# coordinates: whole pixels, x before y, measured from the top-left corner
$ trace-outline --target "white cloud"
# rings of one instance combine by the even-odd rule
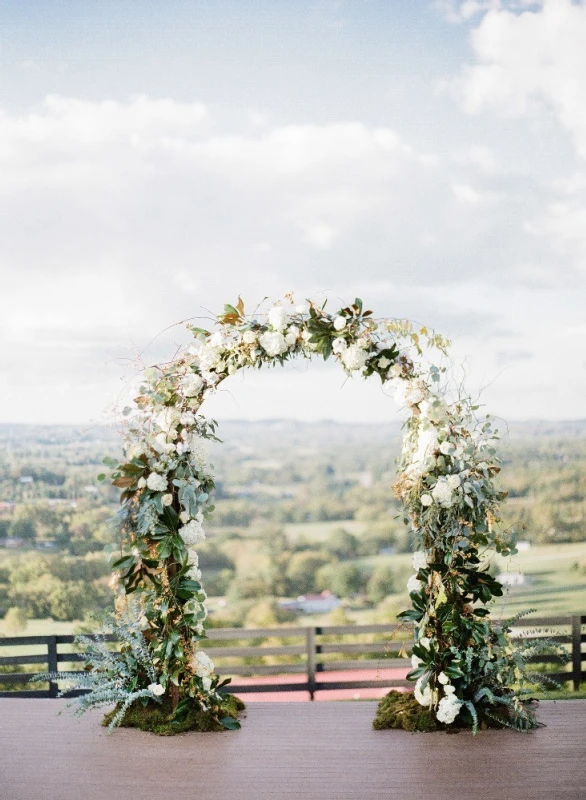
[[[538,112],[543,104],[552,110],[561,124],[569,131],[579,155],[586,158],[586,93],[583,88],[586,70],[586,5],[565,0],[545,0],[542,8],[515,13],[507,9],[499,8],[488,12],[471,34],[471,41],[476,63],[466,69],[458,85],[466,111],[476,114],[491,109],[515,116]]]
[[[125,368],[159,332],[178,320],[199,316],[208,317],[241,293],[249,307],[266,295],[274,297],[293,289],[303,296],[320,292],[343,303],[359,294],[381,315],[410,316],[457,336],[461,353],[473,352],[494,378],[496,336],[504,353],[529,350],[530,343],[519,340],[520,304],[485,288],[501,284],[514,294],[523,283],[538,288],[525,303],[523,319],[529,326],[541,309],[539,292],[553,275],[546,248],[530,226],[559,201],[576,202],[563,186],[517,185],[487,145],[465,141],[459,155],[452,159],[414,148],[392,129],[359,122],[271,126],[225,112],[221,125],[202,104],[136,97],[126,102],[102,102],[52,97],[30,113],[0,113],[0,203],[3,312],[0,322],[4,418],[78,420],[97,415],[117,395],[132,367]],[[182,328],[172,328],[148,352],[147,361],[167,357],[186,336]],[[300,414],[323,416],[331,407],[311,393]],[[567,248],[557,254],[566,265],[579,247],[566,230]],[[354,414],[353,393],[335,409],[341,416]],[[520,383],[515,381],[507,403],[518,402]],[[267,415],[269,408],[256,400],[254,414]],[[516,374],[530,381],[523,364]],[[564,308],[564,322],[576,318]],[[474,283],[480,273],[487,286]]]

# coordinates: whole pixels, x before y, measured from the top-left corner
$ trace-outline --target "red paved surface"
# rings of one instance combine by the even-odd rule
[[[404,680],[410,668],[403,669],[364,669],[349,671],[334,671],[317,674],[316,678],[319,683],[346,681],[384,680],[389,682],[388,686],[379,688],[341,689],[316,691],[315,700],[320,701],[371,699],[380,699],[392,688],[402,691],[401,687],[392,687],[392,681]],[[309,692],[301,691],[250,693],[243,694],[243,699],[247,702],[253,701],[268,702],[306,702],[310,700]],[[285,683],[297,683],[302,684],[306,682],[306,676],[301,674],[250,677],[238,677],[233,679],[233,684],[244,685],[267,685]]]

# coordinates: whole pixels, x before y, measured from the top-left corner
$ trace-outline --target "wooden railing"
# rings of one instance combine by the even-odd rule
[[[252,629],[230,628],[209,630],[202,646],[214,660],[218,674],[234,678],[227,690],[238,694],[253,693],[303,691],[313,700],[316,692],[341,689],[412,687],[404,678],[378,674],[391,668],[406,673],[410,667],[409,662],[397,654],[402,649],[408,652],[412,646],[411,629],[404,625],[384,625],[367,625],[288,627]],[[46,688],[25,688],[33,673],[12,670],[35,664],[34,672],[66,670],[71,671],[74,664],[85,661],[85,654],[74,650],[74,636],[29,636],[0,638],[0,652],[10,650],[10,655],[0,656],[0,685],[15,686],[13,690],[0,691],[0,697],[55,698],[60,689],[56,682],[49,682]],[[583,663],[586,659],[582,646],[586,641],[586,615],[523,619],[513,631],[513,638],[547,638],[561,645],[567,654],[567,659],[554,655],[534,656],[532,662],[543,667],[551,678],[562,684],[570,683],[576,691],[586,679]],[[278,683],[257,681],[238,683],[238,677],[257,677],[282,675],[282,681]],[[350,677],[346,681],[334,673],[364,671],[364,678]],[[367,671],[374,672],[376,676],[370,678]]]

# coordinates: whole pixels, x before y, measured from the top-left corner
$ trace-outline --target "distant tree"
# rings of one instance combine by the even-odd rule
[[[16,634],[26,629],[27,625],[27,617],[25,612],[21,607],[14,607],[9,608],[4,618],[4,627],[7,634]]]
[[[389,565],[381,565],[375,569],[367,584],[367,593],[370,600],[376,604],[383,600],[385,597],[398,591],[397,580],[395,572]]]
[[[287,589],[287,593],[297,595],[316,591],[316,575],[317,571],[329,563],[331,560],[327,553],[317,551],[307,550],[294,553],[290,557],[286,572]]]
[[[37,527],[34,519],[27,513],[22,513],[20,509],[17,509],[12,520],[8,530],[8,536],[25,540],[34,540],[37,533]]]
[[[365,588],[365,578],[361,570],[354,565],[346,562],[329,565],[321,568],[318,572],[316,578],[316,583],[321,590],[329,590],[339,597],[348,597],[352,595],[361,593]]]
[[[329,551],[341,560],[345,560],[354,558],[358,555],[360,547],[360,539],[343,528],[336,528],[330,535],[325,545]]]

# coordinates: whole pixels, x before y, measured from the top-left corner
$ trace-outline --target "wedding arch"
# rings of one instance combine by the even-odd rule
[[[490,418],[477,416],[478,408],[468,396],[450,396],[447,367],[430,364],[425,352],[445,353],[449,343],[437,334],[403,321],[375,318],[359,299],[331,314],[324,304],[308,301],[296,306],[291,296],[247,315],[242,300],[225,308],[211,331],[188,325],[195,341],[171,362],[147,369],[134,404],[126,409],[124,461],[107,460],[113,484],[121,489],[122,554],[113,566],[120,610],[133,595],[151,665],[119,708],[119,717],[137,697],[146,705],[166,702],[175,714],[190,707],[212,710],[226,727],[234,727],[234,719],[223,716],[225,696],[211,660],[198,645],[205,636],[206,606],[196,547],[205,540],[204,522],[213,512],[214,478],[203,447],[206,439],[215,438],[215,423],[200,415],[203,403],[221,382],[242,368],[282,365],[293,357],[335,359],[349,376],[378,377],[385,386],[393,387],[398,404],[405,409],[404,439],[395,489],[418,547],[413,558],[414,573],[407,585],[412,607],[399,616],[415,625],[410,678],[415,681],[415,698],[440,725],[469,724],[475,731],[480,717],[525,728],[535,726],[534,717],[511,688],[522,676],[523,664],[511,646],[507,626],[493,625],[488,618],[490,600],[502,594],[502,586],[488,573],[484,555],[489,548],[505,555],[514,552],[514,534],[500,525],[499,506],[505,495],[494,483],[499,468],[495,445],[498,437]]]

